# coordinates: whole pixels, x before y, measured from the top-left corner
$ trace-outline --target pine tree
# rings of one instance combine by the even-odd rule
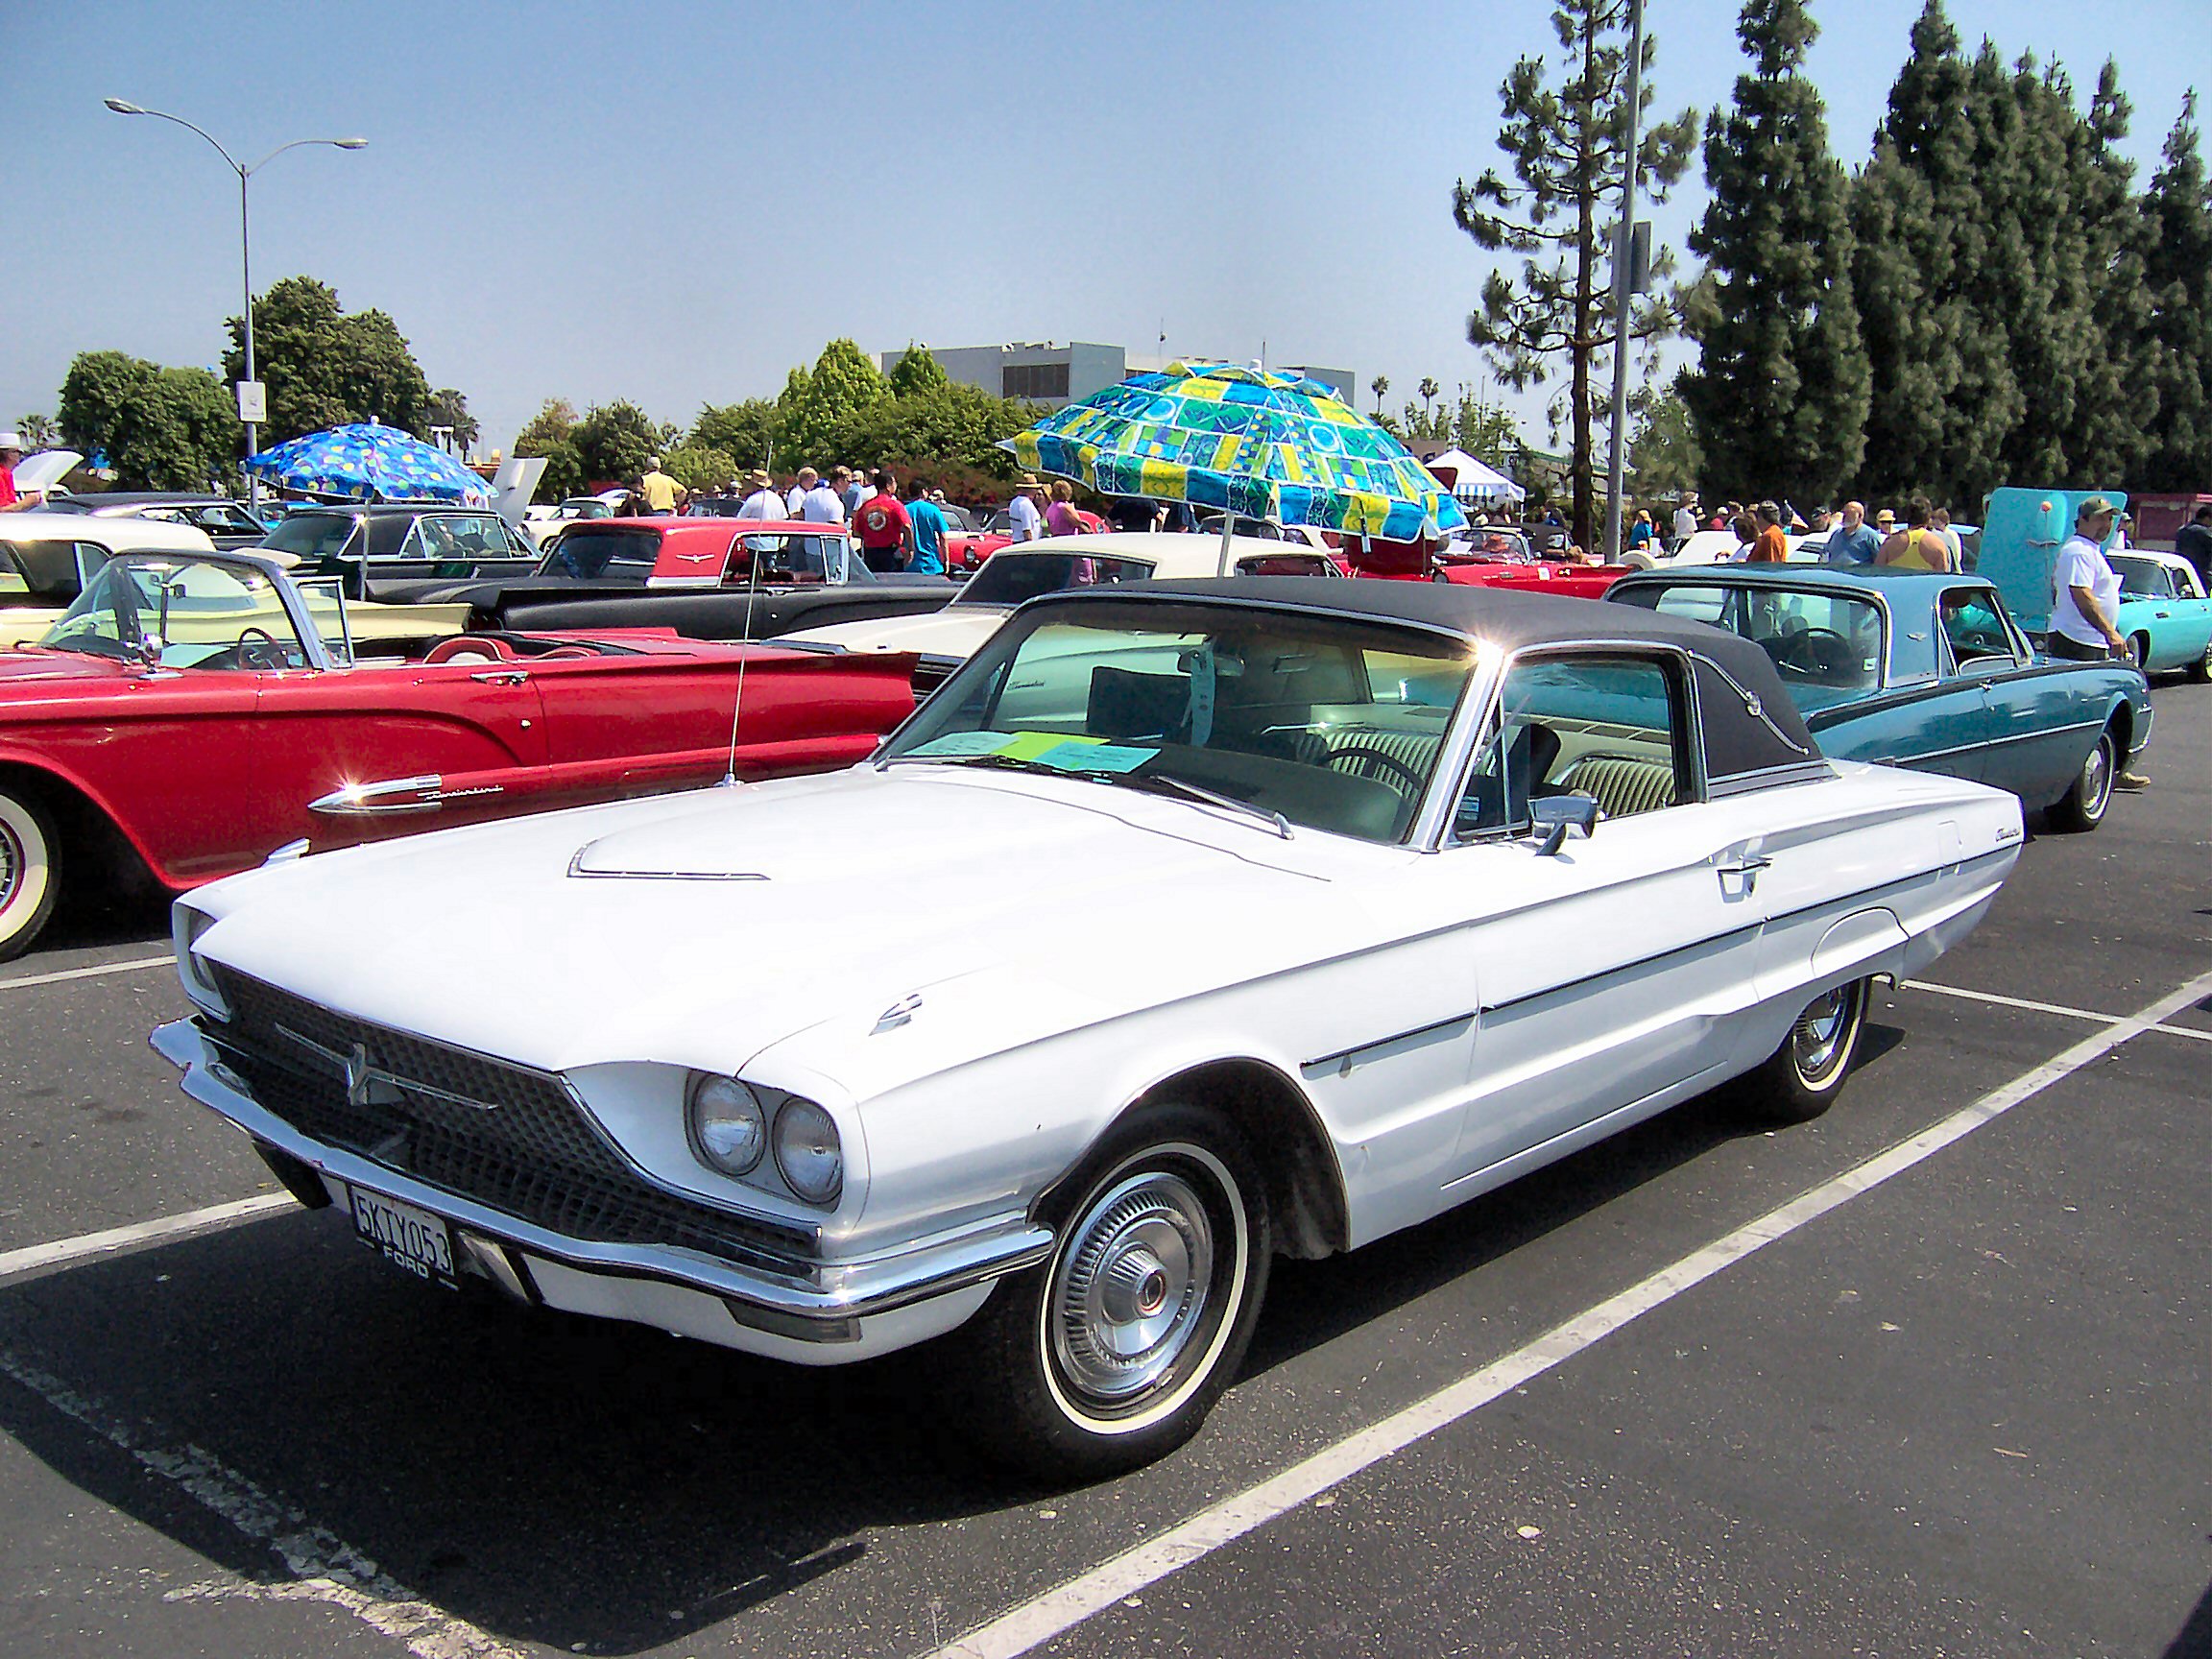
[[[1692,292],[1687,327],[1702,349],[1700,366],[1680,382],[1705,459],[1705,485],[1716,496],[1750,499],[1773,493],[1807,506],[1833,498],[1857,472],[1863,451],[1870,375],[1850,278],[1852,241],[1847,209],[1847,179],[1829,152],[1822,100],[1801,71],[1806,51],[1819,32],[1801,0],[1745,0],[1738,32],[1754,69],[1737,80],[1733,109],[1715,108],[1707,124],[1703,161],[1713,199],[1688,245],[1708,262],[1708,276]]]
[[[1508,156],[1516,183],[1508,184],[1494,168],[1454,189],[1455,221],[1483,249],[1528,254],[1517,281],[1494,268],[1467,325],[1469,342],[1490,353],[1503,382],[1520,391],[1549,379],[1556,360],[1565,357],[1569,382],[1564,417],[1573,433],[1570,467],[1575,537],[1583,546],[1594,545],[1593,398],[1616,343],[1604,245],[1618,217],[1626,132],[1627,0],[1559,0],[1551,19],[1564,55],[1564,80],[1551,86],[1543,58],[1522,58],[1502,85],[1499,147]],[[1689,164],[1698,132],[1696,109],[1645,129],[1637,146],[1641,198],[1663,203]],[[1631,323],[1631,340],[1648,345],[1675,330],[1680,302],[1670,295],[1639,305]],[[1650,104],[1655,39],[1646,33],[1640,104]],[[1664,278],[1672,264],[1662,249],[1653,257],[1652,276]]]
[[[2147,380],[2158,395],[2158,404],[2131,487],[2172,491],[2212,490],[2212,188],[2200,150],[2196,93],[2191,90],[2164,144],[2162,162],[2138,205],[2144,221]]]

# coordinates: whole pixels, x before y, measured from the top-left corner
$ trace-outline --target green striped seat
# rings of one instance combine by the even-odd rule
[[[1576,757],[1557,781],[1567,791],[1594,796],[1604,818],[1617,818],[1663,808],[1675,803],[1675,780],[1670,764],[1623,756],[1589,754]]]

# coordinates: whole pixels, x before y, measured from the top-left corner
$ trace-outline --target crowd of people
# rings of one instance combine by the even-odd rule
[[[1847,500],[1838,511],[1823,505],[1803,516],[1785,503],[1768,500],[1747,505],[1732,501],[1706,514],[1695,492],[1685,492],[1674,512],[1668,547],[1674,550],[1701,531],[1733,531],[1739,544],[1735,558],[1746,562],[1779,562],[1787,557],[1789,535],[1823,536],[1822,563],[1841,566],[1881,566],[1939,572],[1963,569],[1964,547],[1947,509],[1918,495],[1908,503],[1903,516],[1885,506],[1869,517],[1863,502]],[[1658,540],[1647,514],[1639,514],[1641,540],[1631,537],[1631,547]]]

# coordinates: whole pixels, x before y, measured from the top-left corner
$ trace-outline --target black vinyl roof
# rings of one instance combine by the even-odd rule
[[[1682,650],[1700,660],[1695,674],[1709,775],[1721,778],[1818,759],[1819,752],[1765,650],[1729,631],[1632,606],[1503,589],[1426,582],[1269,576],[1142,582],[1064,590],[1033,600],[1022,610],[1088,603],[1243,602],[1442,631],[1511,651],[1535,647],[1597,643],[1647,643]]]

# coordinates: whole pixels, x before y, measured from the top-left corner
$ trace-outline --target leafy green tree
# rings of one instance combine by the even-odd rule
[[[772,466],[778,432],[778,408],[773,402],[757,398],[721,406],[709,405],[702,409],[690,431],[689,444],[718,448],[737,459],[741,471]]]
[[[1509,158],[1514,183],[1488,169],[1472,184],[1461,179],[1454,191],[1454,219],[1484,251],[1527,253],[1518,281],[1495,267],[1485,280],[1479,308],[1468,319],[1468,341],[1488,352],[1504,383],[1518,390],[1546,381],[1563,357],[1569,382],[1563,417],[1573,435],[1570,464],[1575,539],[1593,545],[1595,506],[1593,437],[1595,388],[1616,347],[1605,243],[1618,218],[1626,137],[1627,0],[1559,0],[1551,18],[1565,59],[1563,81],[1551,85],[1543,57],[1522,58],[1502,84],[1500,147]],[[1692,158],[1698,128],[1697,110],[1687,108],[1641,132],[1636,165],[1644,198],[1664,204]],[[1650,345],[1675,330],[1680,300],[1665,292],[1634,308],[1630,341]],[[1640,105],[1651,103],[1655,37],[1645,33]],[[1665,278],[1672,269],[1671,253],[1662,247],[1653,256],[1652,277]]]
[[[59,425],[69,445],[86,452],[104,451],[120,486],[127,489],[201,490],[234,477],[244,434],[229,391],[206,370],[164,367],[115,351],[84,352],[74,360],[60,391]]]
[[[1631,394],[1630,478],[1634,493],[1647,500],[1675,494],[1700,485],[1705,464],[1697,427],[1681,386],[1687,371],[1665,390],[1643,385]],[[1717,500],[1723,492],[1712,486]]]
[[[421,436],[427,438],[431,427],[450,428],[455,447],[464,455],[470,450],[480,434],[479,422],[469,413],[465,396],[457,389],[444,388],[433,392],[425,404]]]
[[[573,405],[565,399],[549,398],[517,435],[513,453],[521,457],[543,458],[547,464],[537,490],[537,499],[554,501],[583,493],[588,486],[588,478],[574,442],[577,416]]]
[[[253,301],[257,374],[268,387],[268,418],[258,434],[264,446],[332,426],[373,420],[421,434],[431,389],[392,319],[380,310],[343,313],[335,290],[304,275],[281,279]],[[226,375],[234,380],[244,376],[243,323],[235,317],[227,323],[232,345],[223,357]]]
[[[1737,80],[1733,106],[1714,109],[1706,126],[1703,162],[1712,199],[1687,242],[1707,263],[1706,276],[1686,297],[1686,326],[1701,349],[1698,367],[1678,380],[1678,393],[1644,400],[1647,440],[1652,410],[1686,405],[1709,463],[1704,482],[1719,495],[1751,500],[1772,493],[1808,505],[1836,497],[1860,468],[1871,377],[1852,290],[1847,178],[1829,151],[1822,100],[1802,70],[1805,53],[1819,33],[1802,0],[1745,0],[1738,31],[1752,68]],[[1648,493],[1646,458],[1637,449],[1637,486]]]
[[[741,469],[736,460],[725,450],[690,442],[670,449],[662,460],[662,469],[680,484],[693,493],[709,493],[723,489],[736,479]]]
[[[948,374],[926,348],[911,343],[886,376],[892,396],[905,397],[940,390],[951,384]]]
[[[2144,286],[2149,307],[2144,332],[2148,382],[2157,395],[2157,406],[2131,486],[2151,490],[2200,490],[2212,485],[2212,190],[2200,148],[2196,94],[2191,91],[2164,143],[2161,165],[2140,202],[2145,255]]]
[[[829,341],[810,371],[793,370],[779,399],[779,453],[788,458],[790,465],[811,464],[822,468],[850,458],[841,453],[847,435],[861,415],[892,393],[882,374],[851,339],[841,338]]]
[[[662,451],[661,431],[639,407],[623,398],[603,406],[594,405],[577,421],[569,438],[587,481],[629,484],[641,477],[649,463]]]
[[[1450,434],[1455,446],[1517,479],[1527,446],[1518,423],[1504,407],[1478,400],[1470,389],[1462,385]]]
[[[2065,131],[2071,220],[2055,227],[2058,295],[2051,325],[2077,347],[2065,384],[2031,369],[2023,377],[2031,422],[2039,419],[2063,458],[2063,477],[2109,481],[2136,475],[2153,442],[2162,385],[2155,373],[2145,221],[2133,184],[2133,166],[2118,149],[2129,131],[2131,107],[2119,88],[2117,66],[2105,61],[2084,118],[2073,120],[2071,98],[2056,101],[2051,120]],[[2041,337],[2029,321],[2011,313],[2016,346]],[[2010,475],[2024,480],[2034,474],[2016,467]]]
[[[995,445],[1031,423],[1027,406],[998,398],[974,387],[949,383],[915,395],[878,399],[847,425],[840,438],[840,452],[863,466],[890,465],[903,473],[922,464],[950,463],[995,478],[1011,479],[1017,468],[1012,456]]]

